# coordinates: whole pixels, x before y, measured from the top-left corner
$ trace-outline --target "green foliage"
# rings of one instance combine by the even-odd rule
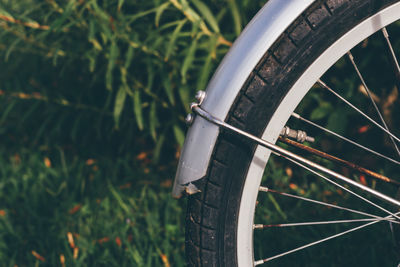
[[[11,156],[8,151],[0,151],[0,239],[0,261],[7,266],[32,266],[36,265],[61,266],[61,255],[65,260],[65,266],[163,266],[166,260],[172,266],[184,266],[183,251],[184,236],[182,232],[184,217],[181,203],[170,196],[171,176],[170,171],[166,173],[170,178],[161,180],[157,176],[163,173],[155,170],[146,174],[138,162],[132,165],[132,158],[101,159],[67,158],[63,150],[53,151],[44,150],[39,153],[24,149]]]
[[[183,119],[195,91],[205,88],[212,72],[246,22],[264,1],[242,2],[230,0],[228,5],[216,0],[122,1],[61,1],[49,0],[45,1],[29,0],[17,1],[1,0],[0,5],[0,67],[3,71],[0,75],[0,88],[6,95],[17,92],[29,94],[38,93],[44,98],[29,98],[40,102],[38,110],[28,114],[26,120],[38,119],[41,115],[37,112],[45,110],[50,117],[58,112],[56,107],[50,107],[49,102],[68,106],[70,110],[61,113],[71,113],[63,120],[58,116],[58,123],[64,129],[76,129],[78,137],[88,135],[92,138],[99,135],[114,136],[116,132],[131,133],[125,139],[132,139],[132,132],[135,137],[154,139],[154,149],[160,135],[175,136],[176,142],[168,142],[169,147],[182,145]],[[42,131],[48,133],[53,131],[51,122]],[[84,124],[92,124],[91,128],[81,132]],[[71,127],[71,116],[78,123]],[[37,133],[41,127],[29,128]],[[5,109],[12,103],[8,100]],[[27,112],[19,108],[18,112]],[[72,134],[66,130],[65,135]]]
[[[265,1],[242,1],[230,0],[227,6],[225,2],[216,0],[90,1],[26,0],[17,1],[0,0],[0,136],[3,140],[0,152],[0,262],[10,265],[27,266],[37,265],[62,266],[62,256],[66,266],[183,266],[184,232],[182,203],[171,199],[170,192],[176,161],[176,152],[184,141],[183,119],[195,92],[205,88],[214,70],[242,28]],[[69,239],[69,233],[74,239],[76,253]]]

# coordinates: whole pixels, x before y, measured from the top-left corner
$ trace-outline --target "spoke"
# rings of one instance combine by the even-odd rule
[[[289,151],[272,143],[257,137],[247,132],[237,128],[215,117],[200,107],[199,104],[195,103],[191,105],[191,109],[198,115],[210,122],[216,125],[221,127],[223,129],[228,130],[234,133],[247,138],[247,139],[267,148],[274,152],[303,166],[309,166],[312,168],[336,178],[362,190],[367,192],[376,197],[400,208],[400,201],[393,198],[387,195],[381,193],[369,187],[362,184],[358,183],[347,177],[307,159]]]
[[[255,224],[252,229],[262,229],[276,227],[288,227],[305,226],[320,225],[335,224],[354,223],[361,222],[365,222],[385,220],[389,220],[393,222],[395,221],[389,219],[383,218],[379,219],[371,218],[365,218],[363,219],[355,219],[339,220],[321,221],[305,222],[295,223],[275,224],[270,224],[266,225],[262,224]]]
[[[381,30],[388,46],[391,55],[390,60],[395,70],[394,73],[396,77],[397,81],[397,86],[399,90],[400,88],[400,67],[396,56],[394,50],[390,41],[388,31],[387,33],[386,27],[383,27],[382,30]]]
[[[377,204],[365,198],[351,190],[333,181],[325,176],[310,168],[304,165],[303,164],[292,159],[282,155],[279,155],[284,158],[285,158],[295,164],[305,169],[318,176],[332,184],[353,195],[357,197],[375,207],[393,216],[398,219],[400,219],[400,217],[391,212]],[[349,181],[353,182],[352,180]]]
[[[374,220],[374,221],[361,225],[339,233],[319,240],[299,247],[285,252],[268,258],[256,261],[254,263],[255,266],[260,265],[267,262],[272,260],[304,249],[313,246],[344,235],[363,228],[377,223],[383,220]]]
[[[378,107],[373,99],[372,95],[361,73],[358,68],[357,64],[356,64],[353,56],[351,52],[349,50],[347,54],[350,60],[360,79],[367,93],[369,98],[375,109],[385,129],[389,131],[389,129]],[[390,138],[398,155],[400,156],[400,151],[396,143],[393,138],[393,137],[390,136]]]
[[[355,170],[359,172],[367,175],[370,177],[389,183],[400,185],[400,182],[397,181],[389,178],[385,176],[360,166],[352,162],[350,162],[316,149],[302,144],[292,140],[285,138],[279,137],[279,141],[307,152],[322,158],[327,159],[333,162],[336,162],[342,165]]]
[[[375,219],[371,218],[357,219],[310,222],[304,222],[280,224],[271,224],[267,225],[259,224],[254,225],[254,229],[260,229],[272,227],[285,227],[319,225],[341,223],[346,223],[369,222],[345,231],[319,240],[262,260],[255,261],[253,265],[259,265],[272,260],[298,251],[327,241],[339,237],[385,220],[400,223],[397,221],[393,221],[394,217],[399,219],[398,213],[394,214],[387,210],[352,191],[340,185],[318,172],[312,169],[310,165],[291,157],[285,154],[283,155],[273,149],[273,153],[283,157],[318,176],[354,195],[372,205],[392,215],[385,217],[379,217]],[[400,142],[400,139],[390,131],[377,105],[372,97],[371,91],[369,89],[354,60],[354,58],[349,50],[348,55],[366,91],[368,96],[376,111],[382,124],[382,125],[368,116],[344,98],[327,86],[326,84],[319,80],[318,83],[328,90],[355,110],[376,126],[388,134],[398,155],[400,156],[400,151],[397,142]],[[362,149],[399,165],[400,162],[353,141],[323,127],[309,121],[305,121],[310,124]],[[397,71],[396,76],[400,85],[400,68],[388,35],[386,28],[382,28],[382,32],[385,38],[392,56],[391,60],[394,64]],[[304,198],[285,193],[280,193],[264,187],[260,187],[260,191],[273,192],[301,199]],[[307,201],[324,205],[329,206],[332,204],[307,199]],[[350,210],[350,209],[339,207],[339,209]],[[294,113],[294,118],[297,114]]]
[[[328,86],[321,80],[316,81],[324,88],[326,89],[337,97],[345,103],[355,110],[372,123],[383,131],[385,132],[398,142],[400,142],[400,139],[382,126],[359,109],[352,104]]]
[[[383,218],[380,216],[374,215],[364,212],[344,207],[329,203],[316,200],[291,194],[289,193],[279,192],[275,190],[265,187],[260,186],[259,191],[273,193],[301,200],[308,202],[325,206],[337,209],[343,210],[362,215],[378,219],[379,219]]]
[[[326,132],[335,136],[364,150],[369,152],[394,163],[400,165],[400,162],[393,159],[389,157],[371,149],[360,144],[337,133],[326,128],[316,123],[306,119],[296,113],[292,113],[292,117],[293,117],[302,121],[308,124]]]

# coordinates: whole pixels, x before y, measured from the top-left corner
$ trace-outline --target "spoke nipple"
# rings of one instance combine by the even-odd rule
[[[260,229],[264,228],[263,225],[264,224],[254,224],[253,227],[253,229]]]
[[[349,51],[348,50],[347,54],[351,61],[354,61],[354,58],[351,52]]]
[[[264,264],[264,260],[259,260],[254,262],[254,266],[255,266],[259,265]]]
[[[186,124],[189,126],[191,126],[194,120],[194,116],[195,118],[194,114],[191,113],[187,114],[187,115],[185,119]]]
[[[197,100],[199,105],[201,105],[204,100],[206,96],[206,92],[201,90],[197,91],[197,92],[195,96],[196,101]]]
[[[260,186],[259,189],[259,191],[268,192],[269,190],[269,188],[268,187]]]
[[[386,29],[386,27],[383,27],[382,30],[382,32],[385,38],[389,38],[389,35]]]
[[[300,118],[300,115],[294,112],[293,111],[292,116],[298,119]]]

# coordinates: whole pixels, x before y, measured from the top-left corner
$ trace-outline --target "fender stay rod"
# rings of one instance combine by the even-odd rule
[[[267,141],[250,134],[231,125],[215,117],[206,111],[201,108],[198,103],[192,103],[191,108],[196,114],[210,122],[222,128],[230,131],[245,137],[253,141],[262,146],[263,146],[280,155],[282,155],[293,160],[301,163],[311,168],[322,172],[343,181],[371,194],[378,198],[394,205],[400,208],[400,202],[397,200],[379,192],[373,189],[362,184],[356,182],[351,179],[318,164],[293,153],[287,150]]]

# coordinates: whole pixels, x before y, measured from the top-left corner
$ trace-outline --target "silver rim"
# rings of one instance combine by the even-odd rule
[[[356,45],[377,31],[399,19],[400,15],[400,2],[383,10],[362,22],[338,40],[319,57],[304,73],[285,97],[273,116],[262,135],[262,139],[275,144],[282,129],[297,106],[310,89],[329,68]],[[237,253],[239,266],[251,266],[262,263],[260,261],[256,262],[253,255],[253,228],[255,207],[260,185],[264,170],[270,155],[270,151],[264,147],[258,146],[248,171],[240,205],[238,220]],[[374,222],[369,222],[366,226]]]

